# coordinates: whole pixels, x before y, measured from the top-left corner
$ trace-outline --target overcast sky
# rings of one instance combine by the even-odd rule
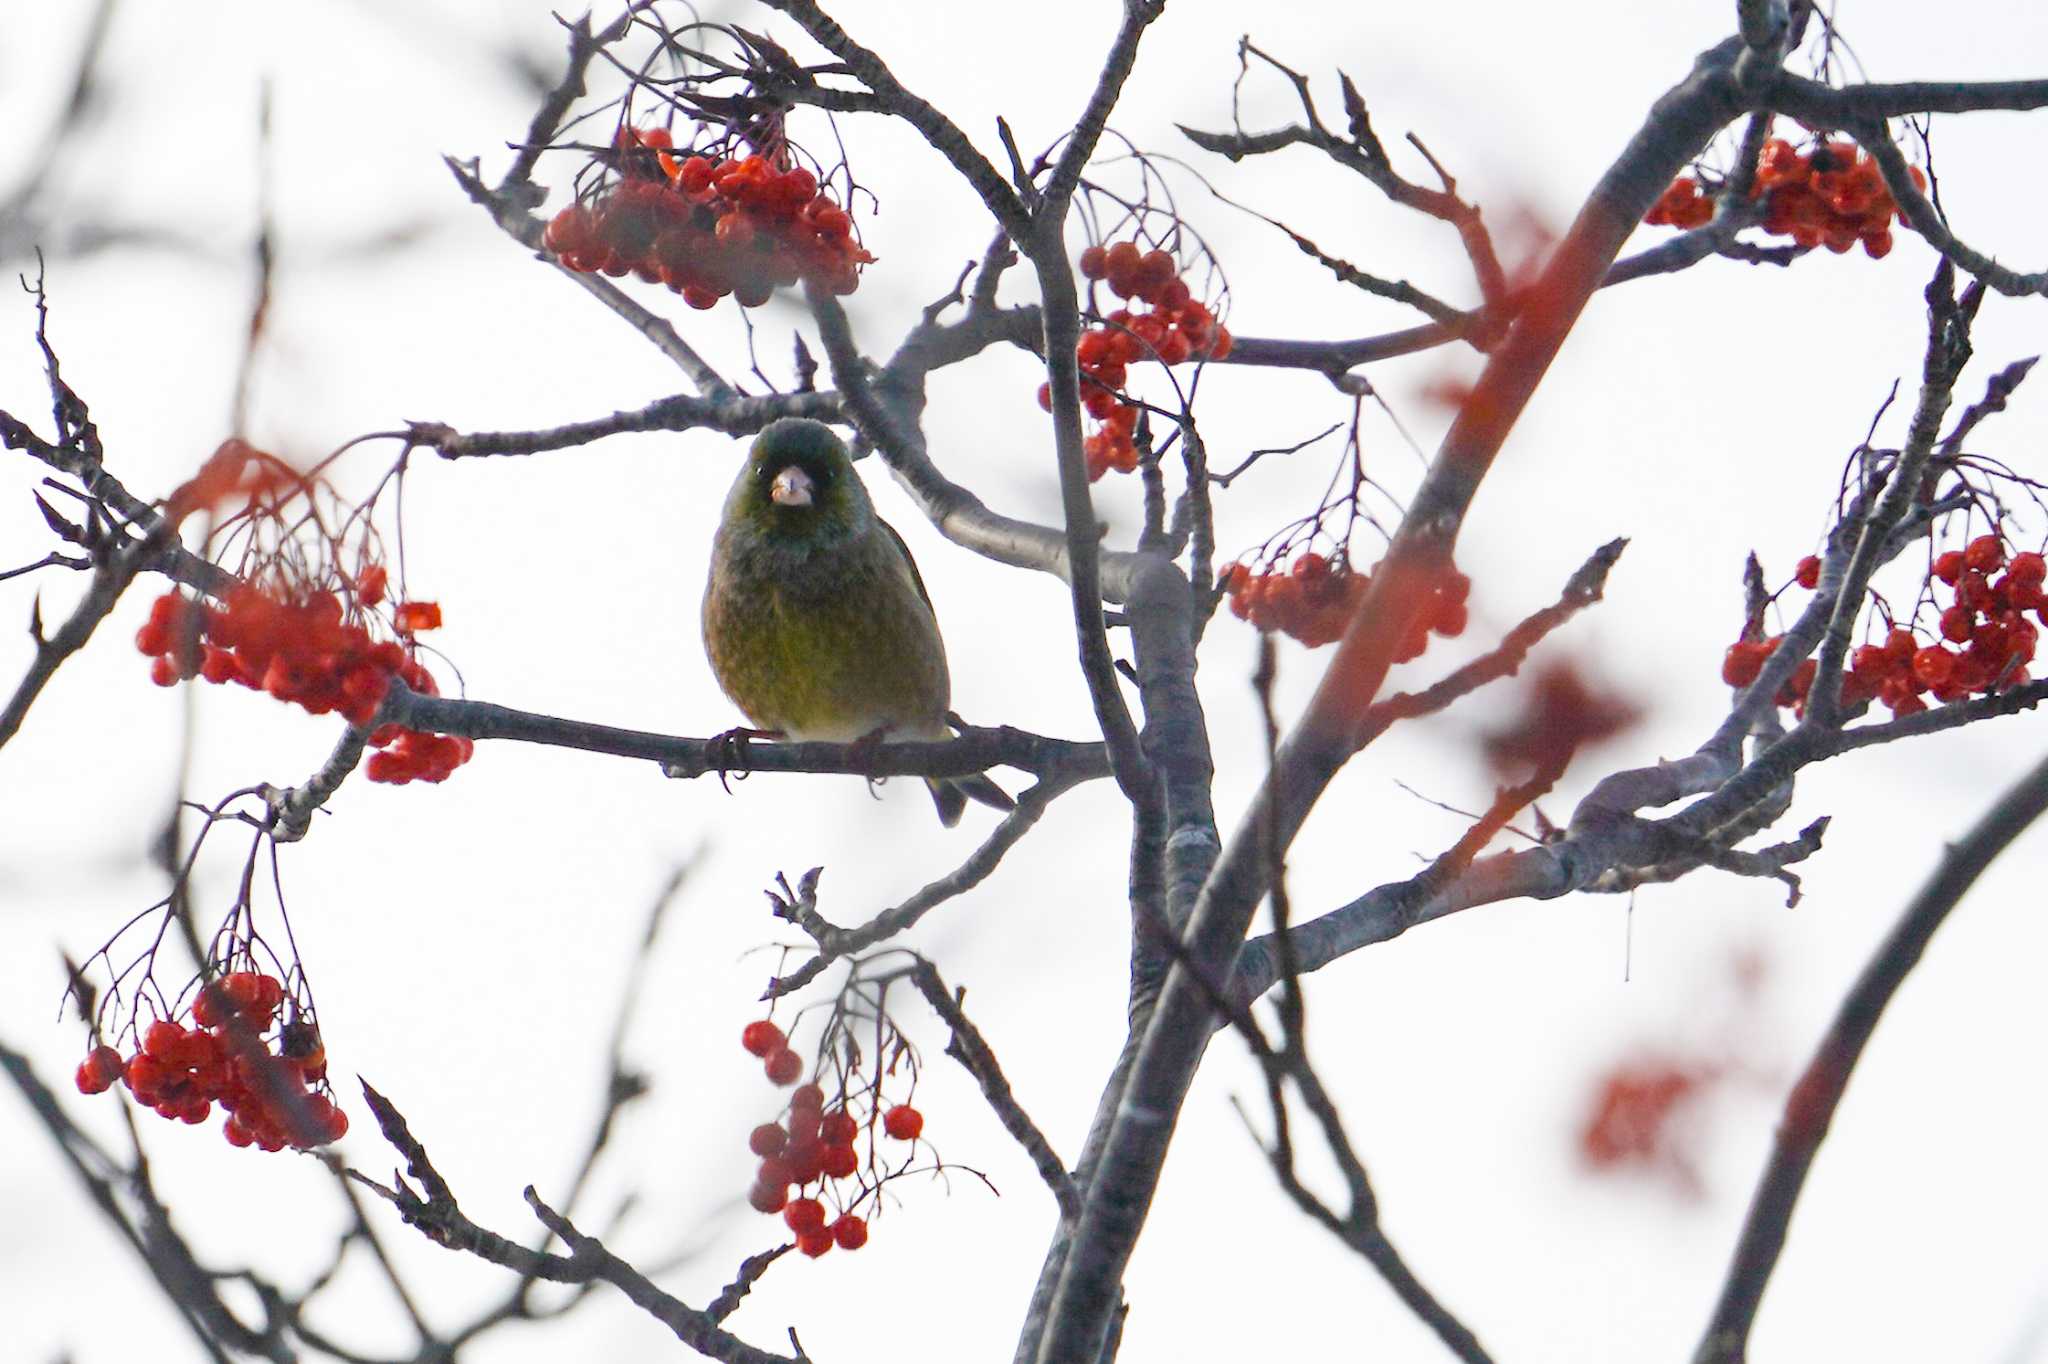
[[[1836,816],[1794,911],[1774,884],[1704,874],[1624,900],[1594,897],[1475,910],[1331,967],[1310,984],[1316,1055],[1381,1193],[1386,1229],[1423,1277],[1504,1362],[1680,1359],[1704,1323],[1786,1084],[1874,943],[1940,852],[2039,751],[2040,719],[1845,758],[1803,778],[1790,827]],[[340,1149],[371,1173],[391,1165],[352,1089],[357,1072],[396,1100],[478,1222],[526,1238],[525,1184],[560,1195],[601,1099],[604,1045],[652,894],[681,860],[696,870],[659,943],[628,1053],[655,1081],[620,1129],[587,1220],[637,1198],[612,1248],[648,1262],[694,1252],[664,1283],[701,1304],[781,1228],[743,1209],[746,1131],[778,1104],[736,1042],[783,939],[760,894],[776,873],[825,866],[823,911],[855,923],[959,862],[993,818],[938,829],[916,783],[760,776],[732,788],[566,751],[489,743],[443,787],[347,785],[282,871],[352,1132]],[[55,240],[114,226],[122,244],[50,259],[51,338],[104,433],[111,470],[144,498],[168,493],[225,435],[250,288],[260,86],[272,89],[278,274],[247,435],[297,463],[414,418],[474,429],[538,427],[642,405],[679,387],[672,366],[460,198],[439,157],[480,155],[495,172],[534,105],[508,56],[559,63],[558,28],[539,3],[337,3],[123,7],[110,37],[105,106],[35,200]],[[1603,772],[1692,750],[1726,707],[1718,660],[1739,626],[1742,557],[1754,547],[1777,581],[1817,545],[1842,465],[1894,383],[1918,376],[1927,248],[1905,232],[1887,260],[1819,255],[1785,271],[1718,262],[1597,297],[1483,491],[1461,541],[1475,628],[1404,675],[1424,682],[1545,602],[1598,543],[1632,537],[1606,600],[1550,643],[1648,712],[1626,738],[1582,756],[1545,810],[1559,817]],[[2042,837],[2029,835],[1980,882],[1886,1018],[1813,1173],[1755,1337],[1769,1359],[2043,1360],[2039,1037]],[[1334,117],[1336,65],[1354,77],[1390,145],[1413,129],[1497,224],[1521,214],[1561,227],[1658,95],[1733,23],[1731,3],[1251,7],[1178,0],[1150,37],[1115,127],[1372,269],[1471,302],[1455,240],[1304,153],[1235,167],[1193,150],[1173,127],[1227,125],[1239,33],[1310,73]],[[447,613],[439,642],[476,698],[602,723],[702,736],[738,722],[703,662],[696,622],[709,541],[738,446],[702,433],[630,437],[534,458],[418,464],[405,492],[410,581]],[[138,587],[0,756],[0,1038],[32,1054],[93,1131],[118,1141],[117,1100],[68,1094],[80,1031],[58,1017],[59,949],[82,956],[163,890],[145,855],[175,781],[182,695],[152,688],[131,640],[156,585]],[[1130,1274],[1125,1360],[1443,1356],[1368,1269],[1288,1208],[1229,1101],[1261,1092],[1239,1044],[1213,1046]],[[769,1348],[793,1325],[817,1360],[1006,1358],[1054,1218],[1049,1197],[950,1061],[936,1019],[905,1015],[929,1062],[920,1100],[939,1150],[994,1182],[907,1183],[862,1252],[776,1265],[730,1325]],[[911,935],[967,997],[1025,1105],[1071,1157],[1123,1032],[1127,808],[1103,782],[1067,795],[989,882]],[[200,1357],[12,1093],[0,1106],[0,1284],[12,1360]],[[1033,8],[846,0],[830,10],[993,153],[999,114],[1029,153],[1071,125],[1119,7],[1062,0]],[[1444,849],[1492,790],[1474,741],[1513,707],[1511,687],[1441,719],[1398,729],[1338,779],[1291,856],[1297,909],[1328,908]],[[956,708],[970,720],[1082,737],[1091,723],[1062,588],[950,547],[873,467],[867,483],[916,553],[949,641]],[[297,1281],[319,1269],[340,1225],[329,1180],[311,1160],[256,1155],[143,1114],[158,1184],[203,1255]],[[903,130],[848,118],[838,131],[880,206],[864,229],[878,260],[853,303],[863,345],[883,354],[987,240],[972,196]],[[1693,1133],[1700,1184],[1586,1174],[1572,1141],[1597,1073],[1643,1051],[1725,1057],[1740,1069]],[[1028,357],[995,351],[935,381],[927,425],[935,458],[1002,512],[1057,519],[1051,452]],[[1962,0],[1946,8],[1843,3],[1838,16],[1873,79],[2041,76],[2048,16],[2026,0]],[[1175,191],[1228,272],[1240,334],[1355,337],[1413,319],[1327,281],[1279,235],[1182,176]],[[2003,261],[2039,269],[2039,116],[1985,115],[1935,126],[1944,198],[1966,237]],[[238,689],[200,688],[189,794],[300,780],[326,756],[337,727]],[[87,6],[0,1],[0,195],[24,173],[66,78]],[[1307,437],[1348,412],[1323,380],[1222,369],[1205,379],[1203,423],[1216,461]],[[1226,824],[1259,775],[1250,629],[1220,618],[1201,654]],[[561,1324],[500,1329],[476,1353],[488,1361],[673,1357],[661,1327],[605,1291]],[[1323,446],[1246,478],[1220,502],[1220,548],[1234,554],[1313,506],[1334,455]],[[377,1209],[380,1230],[443,1326],[497,1297],[507,1275],[432,1247]],[[46,421],[30,301],[0,293],[0,408]],[[364,1351],[406,1349],[404,1320],[370,1276],[350,1274],[321,1319]],[[1433,355],[1371,372],[1422,451],[1445,423],[1420,390],[1471,365]],[[0,459],[0,568],[36,558],[49,539],[28,495],[40,470]],[[1991,300],[1970,379],[2042,348],[2042,304]],[[2043,404],[2026,391],[1979,444],[2038,477]],[[46,575],[0,583],[0,620],[55,619],[78,585]],[[732,305],[678,319],[717,365],[745,372],[745,335]],[[1367,414],[1367,460],[1400,493],[1420,462],[1384,414]],[[795,311],[779,302],[756,316],[764,370],[783,380]],[[1297,710],[1328,654],[1281,649],[1281,713]],[[1117,544],[1134,532],[1138,487],[1113,475],[1095,493]],[[1254,78],[1242,90],[1248,126],[1292,117],[1285,84]],[[202,917],[232,896],[233,856],[200,867]],[[383,443],[340,465],[341,481],[366,489],[396,451]],[[1745,955],[1768,964],[1760,994],[1737,1007],[1730,972]],[[708,7],[809,51],[778,18]],[[0,632],[0,679],[18,677],[30,648]],[[829,148],[825,125],[799,113],[792,129]]]

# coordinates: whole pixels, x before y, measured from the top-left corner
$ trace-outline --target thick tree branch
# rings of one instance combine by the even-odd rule
[[[1853,123],[1885,120],[1917,114],[1999,111],[2026,112],[2048,107],[2048,81],[1867,83],[1835,87],[1779,69],[1757,93],[1757,104],[1794,117],[1816,128],[1839,128]]]
[[[1446,436],[1311,703],[1282,746],[1274,771],[1208,877],[1184,941],[1198,968],[1227,978],[1265,885],[1266,831],[1274,831],[1283,853],[1317,797],[1355,748],[1359,723],[1437,576],[1447,564],[1466,510],[1518,416],[1629,234],[1671,179],[1742,106],[1728,72],[1741,45],[1732,39],[1703,56],[1690,76],[1659,100],[1645,125],[1596,188]],[[1149,1021],[1130,1082],[1112,1099],[1119,1109],[1035,1351],[1041,1364],[1092,1356],[1106,1333],[1125,1265],[1149,1207],[1177,1115],[1209,1036],[1210,1005],[1183,965],[1176,966]]]

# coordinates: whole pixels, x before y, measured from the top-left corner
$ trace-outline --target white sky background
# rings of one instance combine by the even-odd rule
[[[1684,1358],[1706,1318],[1787,1078],[1937,852],[2036,756],[2042,721],[2028,716],[1814,770],[1784,828],[1837,816],[1794,912],[1775,885],[1704,874],[1638,898],[1628,980],[1623,902],[1586,897],[1473,911],[1331,967],[1310,985],[1313,1046],[1381,1193],[1386,1228],[1423,1278],[1504,1362]],[[360,1166],[392,1164],[346,1078],[359,1072],[397,1101],[477,1221],[524,1240],[523,1185],[559,1196],[601,1097],[603,1042],[653,889],[692,852],[700,869],[664,934],[629,1050],[656,1086],[625,1118],[583,1224],[638,1195],[613,1249],[644,1261],[702,1246],[665,1284],[700,1305],[781,1226],[731,1205],[749,1180],[744,1133],[779,1103],[736,1042],[781,939],[759,893],[776,872],[825,865],[824,911],[854,923],[958,863],[991,820],[944,832],[909,780],[871,801],[850,778],[667,783],[648,765],[490,743],[441,788],[347,785],[283,870]],[[65,220],[149,225],[184,241],[51,261],[52,337],[130,489],[162,496],[222,438],[248,300],[258,81],[273,82],[279,268],[249,437],[299,461],[411,418],[502,430],[597,416],[677,391],[674,369],[460,198],[438,156],[481,154],[494,175],[532,110],[492,45],[560,61],[542,4],[129,6],[114,31],[107,112],[47,200]],[[1603,771],[1692,749],[1725,706],[1718,659],[1739,624],[1741,557],[1754,546],[1777,581],[1817,542],[1842,463],[1893,380],[1917,378],[1929,250],[1906,231],[1886,261],[1818,255],[1785,272],[1720,262],[1598,296],[1481,494],[1460,549],[1475,584],[1473,632],[1408,671],[1421,682],[1544,602],[1597,543],[1633,536],[1604,603],[1553,640],[1652,711],[1626,739],[1582,757],[1547,810],[1560,814]],[[1756,1332],[1760,1358],[2048,1359],[2029,1329],[2048,1281],[2038,1073],[2041,835],[2034,833],[1979,882],[1880,1028],[1810,1180]],[[1499,223],[1521,204],[1561,226],[1658,94],[1733,22],[1730,3],[1511,5],[1237,7],[1180,0],[1155,29],[1115,125],[1371,269],[1469,300],[1456,242],[1306,152],[1233,167],[1189,149],[1172,125],[1225,126],[1239,32],[1325,81],[1341,62],[1391,145],[1413,128]],[[695,622],[709,537],[736,448],[721,435],[641,436],[529,459],[419,463],[406,491],[411,584],[447,611],[440,641],[477,698],[609,724],[704,735],[736,722],[703,663]],[[180,709],[129,644],[152,583],[66,668],[0,760],[0,1033],[67,1090],[80,1035],[57,1015],[59,947],[81,955],[162,891],[143,854],[170,792]],[[1227,1101],[1260,1095],[1239,1043],[1213,1046],[1129,1278],[1128,1361],[1317,1355],[1428,1361],[1444,1355],[1365,1266],[1288,1208]],[[905,1007],[926,1052],[929,1136],[1004,1191],[907,1183],[862,1252],[777,1264],[730,1325],[772,1349],[792,1324],[817,1360],[1006,1358],[1052,1222],[1051,1201],[943,1050],[942,1029]],[[1066,796],[980,892],[935,914],[911,937],[959,985],[1026,1105],[1071,1158],[1122,1032],[1127,942],[1123,806],[1104,782]],[[0,1360],[197,1358],[192,1343],[13,1097],[0,1097]],[[841,0],[831,11],[990,150],[999,113],[1036,149],[1078,110],[1118,7],[1064,2],[1033,10]],[[870,465],[876,499],[916,550],[949,640],[957,707],[970,719],[1080,736],[1090,722],[1061,588],[947,546]],[[1656,1180],[1586,1178],[1570,1143],[1593,1074],[1639,1047],[1700,1045],[1718,1025],[1730,956],[1748,947],[1773,967],[1745,1060],[1768,1077],[1715,1109],[1699,1143],[1706,1196],[1690,1202]],[[1472,808],[1491,793],[1471,741],[1511,704],[1505,687],[1441,720],[1398,728],[1336,782],[1295,849],[1291,892],[1305,913],[1411,871],[1462,826],[1393,783]],[[310,1160],[260,1156],[144,1115],[158,1182],[206,1259],[297,1280],[322,1264],[340,1223],[326,1178]],[[853,302],[863,344],[883,353],[987,239],[971,197],[902,129],[850,118],[841,131],[882,208],[865,232],[880,261]],[[1004,512],[1055,519],[1054,469],[1029,359],[1003,350],[937,380],[927,426],[937,459]],[[1841,20],[1876,79],[2041,76],[2048,17],[2024,0],[1842,6]],[[1224,260],[1241,334],[1354,337],[1412,317],[1330,283],[1273,232],[1182,181],[1183,203]],[[2003,261],[2039,268],[2039,116],[1981,115],[1936,126],[1937,169],[1963,235]],[[192,795],[303,778],[328,752],[337,728],[239,689],[201,688]],[[0,187],[39,137],[88,8],[0,0]],[[1346,412],[1321,379],[1220,368],[1205,379],[1203,419],[1216,460],[1302,438]],[[1232,823],[1258,770],[1250,630],[1224,617],[1202,651],[1222,813]],[[606,1289],[562,1324],[499,1329],[478,1360],[673,1358],[666,1332]],[[497,1298],[507,1274],[434,1248],[379,1209],[379,1227],[443,1327]],[[1333,453],[1267,467],[1220,500],[1226,555],[1311,506]],[[29,300],[0,293],[0,405],[47,426]],[[353,1274],[320,1319],[356,1348],[400,1352],[410,1337],[379,1283]],[[1987,302],[1965,398],[1995,366],[2041,350],[2042,303]],[[48,540],[26,492],[39,471],[0,461],[0,559],[27,562]],[[2027,389],[1977,444],[2038,475],[2042,396]],[[1432,356],[1372,371],[1426,450],[1444,419],[1413,396],[1444,364]],[[727,303],[685,328],[729,375],[745,370],[737,310]],[[52,575],[0,585],[0,620],[24,621],[37,586],[54,621],[78,585]],[[1367,423],[1372,467],[1399,488],[1417,467],[1383,419]],[[1282,714],[1296,710],[1328,655],[1282,649]],[[783,378],[792,309],[760,312],[763,363]],[[1283,84],[1247,86],[1248,126],[1292,118]],[[1096,502],[1127,540],[1139,488],[1112,475]],[[29,653],[14,626],[0,633],[0,678],[11,687]],[[115,1136],[115,1099],[69,1097],[95,1132]],[[200,904],[226,904],[233,861],[204,868]],[[795,43],[793,28],[753,11],[714,11]],[[363,243],[417,227],[406,250],[364,256]],[[366,481],[393,451],[379,446],[342,467]]]

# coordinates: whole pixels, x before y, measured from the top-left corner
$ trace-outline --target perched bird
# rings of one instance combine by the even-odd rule
[[[880,739],[947,739],[951,681],[932,604],[905,543],[876,513],[842,441],[821,422],[785,417],[760,433],[728,496],[715,541],[702,618],[707,655],[718,683],[754,726],[792,739],[849,742]],[[1000,809],[1014,808],[1013,800],[984,774],[927,780],[941,820],[949,827],[958,823],[969,797]]]

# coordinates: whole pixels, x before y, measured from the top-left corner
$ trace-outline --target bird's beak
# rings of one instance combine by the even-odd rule
[[[792,465],[784,468],[776,474],[770,488],[771,501],[782,506],[797,507],[807,507],[813,503],[814,481],[800,467]]]

